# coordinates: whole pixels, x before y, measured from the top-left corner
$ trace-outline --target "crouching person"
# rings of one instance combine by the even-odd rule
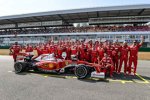
[[[113,77],[114,65],[111,57],[105,53],[104,56],[100,62],[100,65],[102,65],[102,69],[105,73],[109,73],[110,77]]]

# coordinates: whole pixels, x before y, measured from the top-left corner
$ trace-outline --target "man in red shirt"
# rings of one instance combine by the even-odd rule
[[[112,52],[112,59],[114,63],[115,68],[115,72],[119,71],[118,70],[118,66],[119,58],[120,48],[120,44],[119,46],[118,41],[115,41],[113,45],[114,50]]]
[[[81,45],[79,47],[79,59],[85,61],[86,59],[86,54],[87,50],[86,52],[87,49],[85,43],[84,45],[84,41],[81,41]]]
[[[98,49],[100,44],[99,41],[96,40],[94,44],[96,48],[97,51]]]
[[[39,44],[35,47],[35,50],[37,50],[37,54],[39,57],[42,53],[42,46],[43,45]]]
[[[30,54],[28,55],[34,55],[33,51],[33,47],[29,44],[27,44],[27,46],[25,48],[25,52],[28,53]]]
[[[79,51],[78,53],[77,47],[74,42],[72,42],[71,49],[71,56],[75,56],[74,55],[78,58]]]
[[[103,43],[103,48],[106,49],[109,43],[108,39],[107,41],[106,39]],[[102,43],[102,42],[101,41],[101,43]]]
[[[89,49],[91,49],[93,45],[93,41],[91,40],[90,40],[87,45]]]
[[[126,76],[127,68],[128,58],[129,48],[126,41],[125,40],[122,46],[121,45],[120,54],[120,63],[118,71],[119,75],[122,67],[123,61],[124,63],[124,73]]]
[[[53,41],[52,41],[50,46],[49,53],[52,54],[52,53],[56,54],[56,48]]]
[[[109,40],[108,45],[107,47],[106,45],[106,51],[107,55],[110,55],[108,56],[112,58],[112,53],[114,49],[114,47],[113,47],[111,42]]]
[[[104,56],[104,54],[105,50],[103,46],[99,46],[98,51],[99,57],[99,61],[101,61]]]
[[[91,51],[91,62],[94,63],[98,63],[98,52],[96,46],[97,45],[93,45],[93,47]]]
[[[49,52],[49,44],[45,44],[43,43],[39,46],[38,51],[39,49],[39,53],[44,54],[48,54]]]
[[[131,68],[133,62],[134,64],[134,73],[133,71],[134,75],[135,75],[137,67],[138,53],[139,48],[141,47],[144,41],[144,37],[142,35],[141,38],[141,42],[139,43],[138,44],[136,40],[132,42],[134,43],[129,47],[130,49],[129,63],[129,74],[131,74]]]
[[[57,57],[61,59],[62,59],[62,54],[64,50],[63,51],[63,46],[62,45],[58,45],[57,48]]]
[[[21,51],[21,47],[22,46],[18,45],[18,42],[14,42],[16,43],[9,48],[10,50],[10,52],[13,56],[14,62],[16,62],[17,54]]]
[[[66,47],[66,51],[67,55],[66,59],[69,60],[71,59],[71,45],[69,43]]]

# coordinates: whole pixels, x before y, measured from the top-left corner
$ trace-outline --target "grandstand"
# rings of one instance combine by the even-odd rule
[[[146,47],[150,47],[150,4],[145,4],[143,5],[130,5],[120,6],[102,7],[90,8],[78,9],[66,10],[54,11],[35,13],[26,14],[0,17],[0,46],[10,45],[16,41],[17,41],[21,44],[32,43],[38,43],[47,41],[52,35],[56,41],[60,38],[58,37],[64,38],[69,37],[73,39],[81,39],[86,38],[95,40],[96,39],[102,38],[102,40],[109,40],[113,41],[113,40],[118,38],[119,42],[123,42],[125,40],[131,43],[134,39],[139,40],[141,35],[145,36],[145,41],[144,46]]]

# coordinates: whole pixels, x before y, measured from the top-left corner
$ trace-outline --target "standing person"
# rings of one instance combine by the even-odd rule
[[[124,75],[126,75],[127,69],[128,58],[129,48],[126,41],[125,40],[122,46],[121,45],[120,54],[120,62],[118,72],[120,74],[123,62],[124,62]]]
[[[97,45],[93,45],[91,52],[91,62],[94,63],[98,63],[98,52],[96,46]]]
[[[118,72],[119,60],[120,49],[120,45],[119,45],[117,40],[116,40],[113,45],[114,50],[112,52],[112,59],[114,63],[115,71],[116,72]]]
[[[35,48],[36,52],[37,50],[37,54],[39,57],[42,53],[42,45],[39,43]]]
[[[91,39],[88,43],[88,48],[92,48],[93,44],[93,41]]]
[[[69,60],[71,59],[71,45],[68,44],[66,47],[66,51],[67,55],[66,59]]]
[[[96,48],[97,51],[98,49],[100,44],[99,41],[96,40],[94,44]]]
[[[141,47],[144,41],[144,37],[142,35],[141,38],[141,42],[139,43],[135,40],[134,39],[133,44],[129,47],[130,49],[129,64],[129,76],[131,73],[131,68],[133,62],[134,65],[134,73],[133,71],[134,75],[135,75],[137,67],[138,53],[139,48]]]
[[[103,43],[103,48],[106,49],[107,49],[107,47],[109,43],[108,39],[107,41],[106,39]],[[101,43],[102,43],[102,42],[101,41]]]
[[[105,47],[107,55],[110,55],[108,56],[112,58],[112,53],[114,49],[114,47],[113,47],[111,42],[109,40],[108,45],[107,47],[106,45],[106,49]]]
[[[84,41],[81,41],[81,45],[79,47],[79,59],[83,61],[87,60],[86,59],[86,55],[87,49],[85,43],[84,45]]]
[[[71,59],[71,41],[67,41],[66,45],[64,45],[65,47],[65,51],[67,56],[66,59],[69,60]]]
[[[57,48],[57,58],[63,59],[62,58],[62,54],[64,50],[63,51],[63,46],[62,45],[58,45]]]
[[[48,54],[49,52],[47,48],[46,49],[46,44],[42,44],[41,47],[41,53],[44,54]]]
[[[27,44],[27,46],[25,48],[25,52],[29,54],[30,55],[34,55],[33,51],[33,47],[29,44]]]
[[[45,55],[47,52],[47,55],[50,51],[50,47],[49,43],[47,43],[44,45]]]
[[[75,56],[78,58],[79,51],[78,53],[77,47],[74,42],[72,42],[71,51],[71,59],[74,55]]]
[[[92,62],[91,59],[91,53],[92,51],[93,41],[91,40],[87,43],[86,47],[87,47],[86,57],[86,61],[91,63]]]
[[[100,43],[100,45],[98,49],[99,57],[99,61],[101,61],[104,56],[105,49],[104,48],[102,43]]]
[[[56,54],[56,48],[53,41],[52,41],[50,46],[49,53],[52,54],[52,53]]]
[[[18,45],[18,42],[14,42],[16,43],[9,48],[10,52],[13,56],[14,62],[16,62],[17,54],[19,54],[20,50],[21,52],[21,47],[22,46]]]

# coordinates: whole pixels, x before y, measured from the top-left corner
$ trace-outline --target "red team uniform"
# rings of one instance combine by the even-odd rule
[[[31,46],[26,46],[25,48],[25,52],[33,52],[33,47]]]
[[[91,51],[91,62],[94,63],[98,63],[98,52],[96,48],[94,47]]]
[[[126,74],[127,70],[128,56],[129,48],[126,44],[125,46],[122,46],[120,52],[120,63],[118,71],[119,74],[121,71],[122,65],[124,61],[124,74]]]
[[[53,53],[55,54],[56,53],[56,49],[54,45],[51,45],[50,48],[49,52],[50,54]]]
[[[66,51],[67,55],[66,59],[69,60],[71,59],[71,49],[68,45],[66,48]]]
[[[78,51],[76,46],[72,46],[71,49],[71,55],[76,55],[78,58]]]
[[[63,51],[64,51],[62,46],[59,46],[57,49],[57,57],[61,59],[62,59],[62,55]]]
[[[91,62],[91,55],[92,49],[90,48],[88,48],[86,54],[86,61]]]
[[[10,49],[12,52],[13,58],[15,63],[16,61],[17,55],[21,50],[21,46],[19,45],[15,45],[17,44],[13,45],[10,47]]]
[[[118,70],[119,58],[120,46],[116,45],[114,45],[113,48],[114,50],[112,52],[112,59],[114,63],[116,73]]]
[[[121,46],[116,44],[112,46],[112,44],[107,42],[107,41],[103,44],[96,41],[94,45],[93,45],[92,41],[89,41],[85,46],[84,42],[86,41],[82,41],[82,44],[80,41],[74,42],[67,41],[63,42],[59,41],[56,46],[55,44],[54,46],[54,42],[50,41],[50,42],[45,44],[36,46],[36,48],[38,56],[42,54],[50,54],[54,53],[56,57],[62,59],[62,56],[63,52],[66,52],[66,58],[64,59],[71,60],[71,55],[76,55],[76,56],[79,60],[86,61],[92,63],[100,64],[100,66],[106,67],[108,68],[105,68],[110,70],[110,76],[112,76],[114,70],[119,73],[121,72],[121,70],[123,62],[124,62],[124,73],[126,74],[128,70],[130,75],[131,74],[131,70],[132,62],[134,65],[134,74],[136,73],[138,56],[138,51],[142,44],[132,45],[129,47],[126,45]],[[17,54],[21,51],[21,46],[19,45],[14,45],[10,47],[10,50],[13,51],[13,56],[15,63],[16,61]],[[25,52],[33,52],[33,47],[29,45],[25,48]],[[128,54],[130,51],[129,62],[129,66],[127,66],[128,60]],[[109,57],[105,57],[104,54],[106,53]]]
[[[103,47],[99,47],[101,48],[98,48],[99,60],[100,62],[104,56],[105,51]]]
[[[133,46],[135,45],[132,45],[129,47],[130,49],[129,64],[129,74],[131,74],[131,68],[133,62],[134,65],[134,75],[136,73],[137,65],[138,55],[138,51],[141,46],[140,44],[136,44],[138,45]]]
[[[40,46],[36,46],[35,50],[37,50],[37,55],[40,56],[42,54],[42,50]]]
[[[41,51],[42,54],[48,54],[49,52],[49,51],[47,47],[43,45]]]
[[[113,56],[112,53],[114,49],[115,48],[111,46],[107,46],[106,48],[106,52],[108,56],[109,55],[112,59]]]
[[[114,65],[111,57],[103,57],[101,61],[102,65],[103,66],[105,71],[109,70],[110,72],[110,77],[113,77]]]
[[[86,60],[87,52],[86,54],[87,50],[86,45],[84,45],[84,44],[80,46],[79,49],[79,59],[85,61]]]

